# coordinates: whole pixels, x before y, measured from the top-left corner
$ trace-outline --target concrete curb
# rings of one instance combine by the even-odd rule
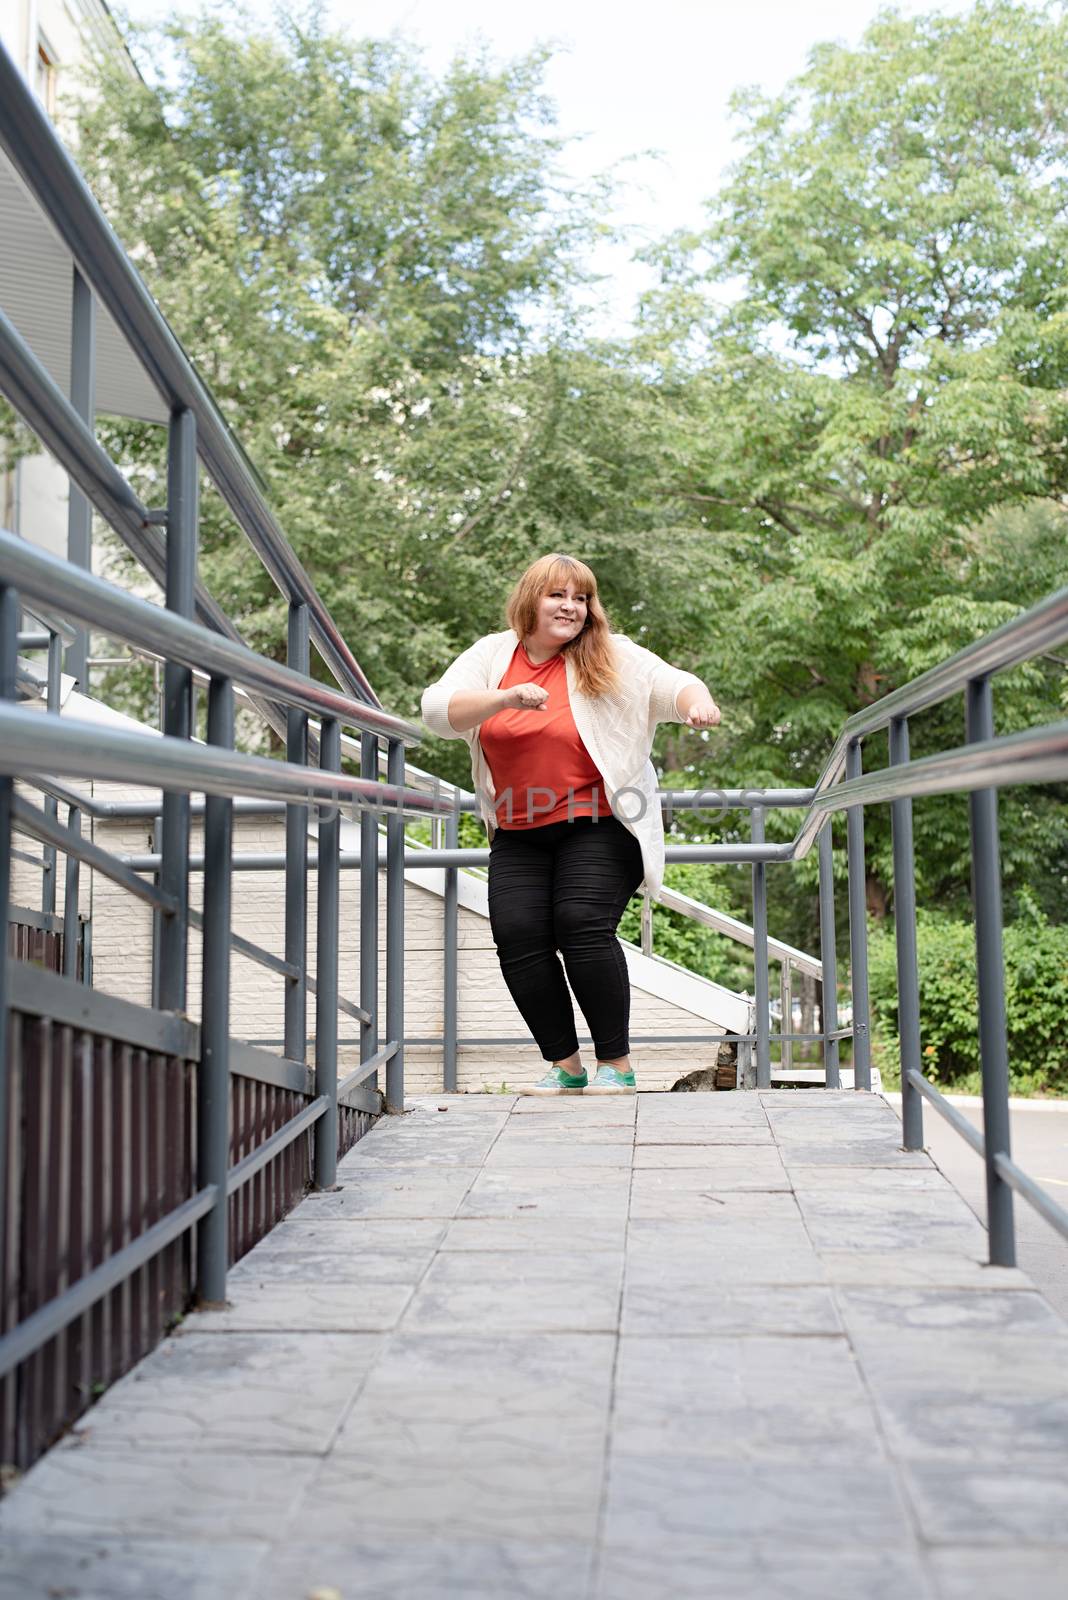
[[[1010,1096],[1008,1103],[1011,1109],[1035,1110],[1052,1113],[1068,1114],[1068,1099],[1046,1099]],[[982,1097],[948,1094],[943,1097],[952,1105],[964,1107],[982,1107]],[[883,1090],[883,1097],[895,1106],[899,1106],[902,1098],[900,1091]]]

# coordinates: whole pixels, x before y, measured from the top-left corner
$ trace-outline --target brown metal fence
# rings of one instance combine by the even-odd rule
[[[7,954],[15,960],[33,962],[52,972],[63,972],[63,925],[61,917],[31,911],[26,908],[10,906],[7,935]]]
[[[0,1339],[193,1197],[196,1186],[196,1028],[183,1019],[126,1004],[36,969],[13,970],[8,1028],[10,1055],[5,1173],[0,1244]],[[0,1380],[0,1464],[25,1470],[96,1398],[153,1347],[191,1303],[196,1276],[194,1228],[167,1244]],[[255,1151],[314,1097],[310,1082],[305,1093],[267,1080],[285,1063],[235,1043],[236,1066],[231,1079],[231,1166]],[[293,1141],[229,1197],[230,1259],[246,1254],[297,1201],[311,1181],[311,1131]],[[345,1107],[339,1122],[340,1154],[372,1125],[372,1115]]]

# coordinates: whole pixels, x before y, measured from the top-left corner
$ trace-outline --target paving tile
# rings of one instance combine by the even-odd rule
[[[845,1338],[800,1339],[777,1336],[747,1338],[741,1346],[733,1339],[673,1335],[621,1339],[617,1368],[613,1422],[613,1447],[628,1456],[696,1456],[742,1462],[758,1460],[866,1464],[883,1458],[876,1416]]]
[[[200,1312],[190,1323],[190,1332],[207,1333],[266,1330],[302,1332],[335,1332],[384,1331],[395,1327],[413,1294],[413,1282],[390,1282],[344,1283],[326,1277],[317,1282],[291,1278],[272,1282],[268,1280],[269,1268],[260,1279],[230,1276],[226,1310]]]
[[[836,1121],[842,1126],[852,1126],[863,1123],[894,1120],[900,1125],[900,1116],[887,1102],[878,1097],[846,1091],[827,1093],[821,1090],[814,1093],[797,1096],[791,1100],[774,1100],[765,1092],[760,1092],[760,1101],[769,1118],[780,1124],[807,1118]]]
[[[1014,1350],[1031,1356],[1034,1343],[1061,1361],[1068,1374],[1068,1324],[1037,1291],[1023,1292],[988,1289],[897,1288],[841,1289],[838,1297],[842,1314],[859,1349],[865,1350],[891,1342],[898,1347],[940,1345],[962,1333],[981,1336],[990,1349],[1000,1348],[1008,1359]]]
[[[389,1140],[366,1150],[358,1146],[338,1164],[338,1182],[348,1182],[350,1175],[370,1172],[380,1168],[411,1170],[437,1169],[446,1166],[479,1166],[490,1152],[497,1134],[482,1138],[430,1140],[426,1145],[414,1138]]]
[[[850,1089],[829,1089],[820,1085],[814,1088],[788,1089],[763,1089],[754,1091],[756,1098],[765,1106],[781,1105],[795,1109],[808,1109],[822,1111],[831,1106],[851,1107],[869,1105],[886,1106],[887,1102],[877,1095]]]
[[[592,1542],[596,1535],[604,1469],[604,1447],[563,1457],[555,1445],[515,1452],[509,1445],[470,1444],[461,1458],[452,1453],[404,1458],[352,1451],[327,1458],[293,1511],[289,1530],[310,1541],[333,1539],[356,1518],[380,1538],[402,1541],[448,1537],[449,1541],[510,1539]]]
[[[510,1447],[517,1455],[529,1448],[589,1451],[604,1446],[616,1352],[615,1334],[484,1334],[475,1335],[398,1333],[374,1367],[334,1446],[334,1454],[384,1455],[400,1459],[464,1457],[469,1448]],[[457,1374],[478,1373],[477,1385],[457,1383]]]
[[[500,1600],[585,1600],[591,1580],[593,1543],[550,1539],[443,1537],[431,1538],[419,1531],[401,1540],[346,1531],[324,1541],[288,1543],[270,1555],[257,1582],[256,1600],[302,1600],[318,1591],[337,1593],[347,1600]]]
[[[970,1465],[984,1464],[1007,1477],[1015,1473],[1019,1461],[1063,1472],[1068,1456],[1068,1396],[1061,1367],[1052,1381],[1047,1373],[1045,1380],[1027,1368],[1006,1368],[1005,1361],[990,1364],[982,1375],[971,1370],[964,1376],[944,1371],[937,1379],[929,1372],[903,1368],[899,1376],[869,1379],[890,1450],[898,1460],[928,1465],[943,1464],[963,1470]],[[958,1351],[962,1364],[968,1358]]]
[[[570,1146],[583,1148],[599,1144],[619,1144],[632,1145],[634,1140],[634,1126],[632,1122],[584,1122],[559,1118],[512,1117],[498,1136],[495,1148],[509,1144],[538,1143],[566,1143]]]
[[[767,1285],[719,1281],[711,1276],[666,1280],[633,1270],[628,1266],[624,1287],[621,1329],[625,1335],[655,1335],[668,1328],[677,1333],[738,1336],[781,1332],[796,1335],[835,1335],[843,1332],[831,1291],[821,1286]]]
[[[718,1205],[721,1196],[731,1191],[789,1191],[789,1182],[777,1150],[757,1148],[747,1149],[718,1145],[711,1148],[715,1158],[696,1166],[675,1168],[636,1168],[633,1179],[630,1214],[634,1218],[681,1217],[703,1216]]]
[[[713,1249],[700,1248],[692,1254],[664,1252],[645,1244],[632,1245],[627,1258],[626,1281],[633,1294],[654,1298],[660,1287],[671,1300],[693,1287],[705,1293],[710,1286],[817,1285],[828,1282],[821,1259],[811,1248],[801,1232],[790,1246],[784,1242],[766,1245],[758,1237],[749,1241],[724,1239]]]
[[[822,1139],[778,1138],[777,1143],[787,1167],[820,1165],[866,1167],[929,1167],[931,1158],[923,1151],[904,1151],[900,1146],[900,1134],[895,1138],[880,1135],[862,1139],[841,1135]]]
[[[347,1229],[332,1222],[300,1228],[275,1228],[265,1240],[231,1269],[228,1278],[228,1297],[234,1301],[237,1287],[258,1284],[266,1288],[281,1284],[312,1284],[323,1287],[360,1285],[413,1284],[419,1281],[433,1257],[433,1249],[404,1249],[380,1250],[365,1242],[359,1229]]]
[[[846,1199],[833,1191],[798,1191],[798,1204],[816,1250],[854,1248],[866,1250],[929,1249],[976,1253],[985,1247],[986,1233],[972,1211],[955,1192],[907,1195],[857,1195]]]
[[[624,1249],[627,1233],[625,1208],[618,1208],[612,1217],[566,1214],[546,1215],[531,1211],[500,1217],[461,1217],[451,1223],[440,1247],[444,1251],[543,1250],[584,1254],[594,1251],[615,1251]]]
[[[980,1464],[937,1462],[907,1462],[903,1471],[922,1536],[933,1544],[970,1545],[1007,1545],[1017,1550],[1021,1544],[1061,1546],[1062,1571],[1068,1568],[1068,1484],[1063,1459],[1015,1457],[1009,1462]],[[1024,1595],[1028,1591],[1017,1586],[1011,1593]]]
[[[754,1139],[737,1141],[720,1138],[703,1143],[686,1142],[646,1143],[639,1142],[634,1146],[633,1161],[634,1169],[690,1169],[721,1177],[726,1170],[732,1175],[749,1167],[746,1161],[731,1159],[735,1153],[769,1145],[768,1150],[760,1149],[761,1158],[775,1153],[774,1146],[764,1139]],[[781,1164],[768,1161],[767,1165],[777,1178],[783,1174]],[[731,1153],[725,1163],[723,1156],[726,1151]],[[780,1187],[790,1187],[788,1181]]]
[[[436,1095],[405,1096],[405,1112],[418,1111],[439,1112],[443,1106],[450,1111],[473,1116],[494,1116],[510,1111],[516,1102],[518,1096],[478,1093],[443,1092]]]
[[[628,1228],[628,1251],[653,1250],[663,1258],[688,1259],[714,1258],[721,1251],[737,1248],[798,1249],[808,1255],[813,1249],[793,1193],[786,1191],[747,1191],[743,1189],[714,1193],[714,1199],[700,1208],[679,1206],[672,1216],[631,1216]]]
[[[441,1242],[449,1225],[449,1219],[373,1218],[321,1210],[314,1204],[302,1202],[255,1248],[299,1253],[307,1249],[322,1249],[334,1252],[365,1252],[370,1255],[403,1255],[410,1251],[433,1251]]]
[[[625,1217],[627,1209],[631,1175],[627,1169],[600,1168],[595,1182],[558,1169],[542,1167],[516,1170],[509,1168],[483,1169],[459,1207],[459,1215],[466,1217],[488,1216],[509,1217],[531,1211],[546,1215],[567,1216],[590,1209],[602,1217]]]
[[[717,1101],[705,1102],[703,1097],[679,1096],[662,1105],[641,1101],[637,1116],[637,1126],[647,1131],[661,1127],[687,1127],[698,1130],[720,1127],[757,1127],[768,1130],[768,1118],[761,1107],[751,1104],[734,1104],[720,1105]]]
[[[381,1335],[366,1333],[182,1333],[168,1339],[107,1393],[76,1427],[75,1436],[91,1440],[94,1455],[103,1451],[176,1452],[199,1449],[209,1453],[321,1452],[327,1448],[381,1346]]]
[[[735,1543],[751,1550],[757,1540],[830,1551],[837,1547],[902,1549],[911,1545],[911,1530],[892,1468],[874,1460],[863,1473],[850,1473],[847,1486],[835,1484],[831,1465],[825,1471],[815,1454],[804,1471],[794,1463],[720,1461],[692,1455],[632,1456],[613,1450],[610,1463],[605,1538],[607,1547],[643,1545],[665,1549],[697,1539]]]
[[[576,1175],[606,1167],[630,1168],[634,1151],[633,1140],[608,1142],[603,1140],[579,1143],[563,1139],[545,1140],[522,1136],[517,1139],[499,1139],[484,1162],[485,1169],[538,1167],[553,1168]]]
[[[343,1186],[337,1191],[309,1195],[302,1204],[301,1215],[320,1219],[328,1215],[397,1218],[451,1219],[480,1169],[477,1165],[453,1169],[434,1166],[421,1170],[405,1169],[397,1173],[387,1168],[371,1171],[366,1169],[345,1174]]]
[[[614,1331],[618,1327],[620,1286],[623,1272],[623,1252],[584,1255],[531,1251],[497,1251],[478,1254],[456,1252],[439,1254],[416,1293],[404,1319],[404,1330],[528,1332],[549,1331]]]
[[[566,1119],[578,1126],[610,1125],[633,1126],[637,1109],[637,1096],[607,1096],[587,1097],[573,1096],[532,1096],[520,1098],[513,1108],[512,1119],[519,1117],[537,1117],[549,1122]]]
[[[988,1266],[985,1255],[969,1250],[943,1251],[919,1248],[904,1248],[891,1250],[833,1249],[820,1248],[819,1255],[829,1281],[836,1284],[869,1287],[912,1287],[1032,1289],[1031,1280],[1020,1270]]]
[[[844,1165],[798,1163],[792,1160],[788,1151],[784,1151],[783,1159],[794,1190],[844,1193],[849,1196],[874,1194],[883,1195],[926,1193],[956,1194],[956,1192],[941,1172],[929,1160],[925,1165],[880,1166],[860,1167]]]
[[[104,1452],[83,1437],[72,1437],[53,1448],[0,1503],[0,1548],[6,1549],[11,1536],[46,1535],[54,1539],[85,1538],[172,1540],[232,1544],[275,1539],[322,1463],[317,1457],[276,1454],[250,1457],[241,1448],[235,1454],[201,1449],[194,1453]]]
[[[1026,1548],[1014,1544],[1007,1549],[962,1547],[934,1549],[929,1556],[938,1600],[1003,1600],[1016,1595],[1026,1596],[1028,1600],[1064,1600],[1068,1554],[1064,1547]]]
[[[218,1600],[221,1594],[228,1600],[251,1600],[253,1579],[267,1549],[263,1543],[214,1543],[209,1546],[187,1542],[104,1537],[93,1539],[20,1534],[6,1537],[0,1552],[0,1600],[112,1600]]]
[[[835,1547],[829,1551],[786,1545],[767,1529],[743,1543],[723,1543],[704,1538],[673,1535],[655,1543],[614,1543],[605,1550],[596,1592],[597,1600],[649,1600],[662,1596],[677,1600],[825,1600],[932,1600],[932,1593],[917,1555],[891,1550]]]
[[[639,1122],[635,1142],[635,1165],[657,1164],[653,1158],[658,1150],[670,1159],[671,1151],[697,1151],[721,1145],[750,1146],[771,1146],[775,1143],[769,1128],[752,1124],[728,1124],[654,1123]],[[671,1164],[669,1159],[661,1164]]]

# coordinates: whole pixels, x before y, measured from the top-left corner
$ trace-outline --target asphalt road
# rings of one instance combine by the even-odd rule
[[[1048,1101],[1010,1108],[1012,1158],[1063,1207],[1068,1208],[1068,1101]],[[1068,1239],[1063,1238],[1017,1194],[1014,1198],[1018,1266],[1028,1273],[1049,1302],[1068,1319]],[[984,1165],[959,1134],[929,1106],[924,1106],[924,1143],[931,1157],[985,1224],[986,1216]],[[980,1102],[953,1101],[956,1108],[978,1129],[982,1127]],[[886,1099],[900,1111],[900,1095],[886,1094]]]

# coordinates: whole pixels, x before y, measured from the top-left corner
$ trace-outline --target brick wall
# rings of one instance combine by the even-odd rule
[[[81,907],[93,917],[94,984],[98,989],[148,1005],[151,991],[151,911],[112,882],[82,870]],[[443,875],[428,873],[421,884],[413,871],[405,885],[406,953],[405,1032],[412,1037],[440,1035],[443,1024],[442,898],[423,884]],[[487,916],[462,904],[459,913],[459,1034],[524,1036],[527,1031],[502,979]],[[282,1039],[284,979],[235,952],[232,966],[233,1032],[249,1040]],[[234,930],[280,956],[284,955],[284,875],[280,872],[234,873],[233,922]],[[545,1066],[532,1041],[524,1045],[461,1048],[458,1060],[459,1088],[468,1091],[514,1089],[539,1077]],[[631,1058],[645,1088],[669,1087],[682,1073],[715,1064],[715,1040],[706,1045],[634,1045]],[[635,1034],[712,1032],[709,1020],[640,987],[632,978],[631,1032]],[[341,875],[339,984],[341,995],[359,1002],[359,872],[346,869]],[[235,853],[284,850],[284,821],[279,817],[235,817]],[[409,1045],[405,1054],[407,1092],[434,1093],[442,1082],[442,1047]],[[97,821],[92,829],[95,842],[116,853],[143,853],[151,848],[148,822]],[[200,934],[194,929],[190,935],[189,1015],[199,1018],[202,956]],[[40,905],[40,872],[15,862],[15,901],[35,907]],[[385,1040],[385,878],[379,874],[380,1037]],[[309,873],[309,954],[314,968],[316,873]],[[97,783],[94,791],[99,798],[138,798],[147,791]],[[341,1048],[341,1067],[359,1062],[357,1043]],[[358,1039],[358,1023],[342,1016],[341,1038]],[[193,905],[202,904],[202,877],[196,873],[192,885]],[[202,836],[199,820],[193,827],[192,851],[200,851]],[[309,1034],[314,1030],[314,997],[309,996]],[[56,908],[62,910],[62,861]],[[32,841],[19,839],[19,847],[37,851]],[[585,1058],[592,1067],[592,1048],[586,1047]],[[576,1007],[580,1034],[586,1031]]]

